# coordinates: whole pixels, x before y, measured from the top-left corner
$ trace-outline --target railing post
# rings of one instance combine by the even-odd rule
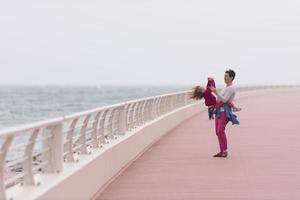
[[[63,165],[63,151],[64,153],[63,144],[63,122],[61,122],[55,127],[54,134],[53,147],[55,147],[53,150],[53,170],[58,173],[61,171],[62,171]]]
[[[63,122],[60,122],[54,126],[51,135],[52,133],[53,138],[49,146],[50,146],[50,156],[48,157],[49,161],[49,167],[46,171],[49,173],[57,173],[61,172],[63,165],[63,156],[64,152],[63,147]]]
[[[150,111],[151,101],[149,100],[147,100],[145,106],[145,114],[146,116],[145,121],[146,123],[150,121],[151,120]]]
[[[143,123],[143,109],[144,101],[140,101],[138,105],[137,114],[137,126],[141,126]]]
[[[161,100],[160,109],[161,107],[161,115],[164,115],[166,111],[166,98],[164,95]]]
[[[144,125],[146,122],[146,112],[145,114],[146,109],[146,105],[147,101],[145,100],[141,102],[140,112],[139,110],[140,115],[138,116],[140,116],[139,121],[140,122],[139,125]]]
[[[99,147],[98,134],[98,130],[99,120],[101,112],[98,112],[94,118],[93,126],[92,139],[92,146],[93,148],[97,148]]]
[[[133,127],[131,127],[135,129],[138,125],[138,111],[140,102],[135,102],[133,108],[133,117],[132,115],[133,119],[132,123],[133,121]]]
[[[150,116],[150,120],[153,120],[155,117],[155,99],[151,99],[150,102],[149,108]]]
[[[66,153],[65,157],[66,161],[70,162],[74,162],[75,160],[73,152],[73,137],[75,128],[78,121],[78,118],[74,118],[76,119],[73,119],[69,128],[67,131],[66,137],[67,141],[65,145],[64,143],[64,146]],[[62,136],[63,138],[63,134],[62,132]],[[63,127],[62,128],[63,130]]]
[[[27,173],[24,177],[24,185],[33,185],[35,184],[34,177],[33,166],[33,162],[32,158],[34,145],[35,145],[35,141],[40,130],[39,128],[38,128],[34,130],[28,142],[28,145],[25,150],[25,156],[28,158],[22,163],[23,167],[23,171]]]
[[[82,145],[80,149],[80,153],[83,154],[88,154],[88,152],[86,140],[86,132],[88,123],[91,116],[92,115],[86,115],[85,119],[84,120],[83,124],[80,131],[80,137],[79,141],[80,145]]]
[[[152,115],[151,113],[152,117],[152,121],[153,120],[156,118],[157,114],[156,106],[157,104],[157,97],[155,97],[152,101],[151,111]]]
[[[132,130],[134,126],[134,109],[135,103],[130,103],[127,108],[128,110],[129,108],[127,119],[128,117],[127,124],[127,130]]]
[[[124,112],[125,116],[125,132],[129,131],[129,127],[130,117],[129,118],[130,114],[130,103],[129,105],[126,101],[124,104],[124,108],[125,114]]]
[[[118,118],[119,126],[119,133],[117,134],[121,135],[125,135],[126,129],[126,104],[122,105],[119,109],[119,120]]]
[[[6,137],[5,141],[0,150],[0,200],[6,200],[6,195],[4,179],[4,173],[6,158],[10,145],[13,140],[14,136],[13,135]]]
[[[113,130],[113,125],[114,113],[116,108],[111,108],[108,112],[108,114],[107,119],[105,119],[107,123],[106,122],[105,131],[105,135],[108,132],[107,136],[109,140],[110,139],[115,139],[114,133]]]
[[[136,115],[136,120],[135,127],[138,127],[140,125],[141,121],[141,109],[142,103],[141,101],[137,102],[136,113],[135,117]]]
[[[104,112],[103,110],[100,116],[98,127],[97,134],[98,140],[100,144],[100,146],[101,146],[107,142],[106,140],[105,133],[106,132],[105,127],[106,118],[108,114],[109,109],[105,109]]]

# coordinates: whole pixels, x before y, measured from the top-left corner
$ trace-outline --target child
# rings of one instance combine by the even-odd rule
[[[210,88],[212,87],[216,88],[214,79],[209,77],[208,80],[206,88],[198,86],[195,87],[194,90],[193,94],[191,98],[198,100],[201,100],[203,97],[205,100],[205,105],[210,108],[213,107],[213,108],[217,108],[221,107],[223,103],[221,101],[217,101],[216,97],[212,94],[212,92]],[[227,104],[229,104],[232,108],[234,112],[240,111],[242,109],[240,108],[235,107],[235,105],[230,101],[228,101]]]

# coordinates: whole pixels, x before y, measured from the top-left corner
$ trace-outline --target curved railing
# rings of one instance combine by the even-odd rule
[[[80,162],[80,155],[85,154],[87,155],[92,153],[94,149],[100,148],[104,145],[115,139],[120,135],[125,135],[126,133],[179,108],[195,102],[190,98],[192,90],[141,99],[99,108],[71,115],[53,119],[2,131],[0,133],[0,199],[6,199],[6,189],[19,185],[32,186],[41,184],[35,178],[37,174],[50,173],[60,173],[63,169],[63,162]]]

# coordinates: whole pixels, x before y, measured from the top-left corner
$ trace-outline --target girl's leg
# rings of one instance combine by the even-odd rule
[[[230,100],[226,103],[230,105],[230,107],[235,108],[236,108],[232,101]]]
[[[213,119],[213,110],[214,112],[213,107],[209,107],[208,110],[209,119]]]

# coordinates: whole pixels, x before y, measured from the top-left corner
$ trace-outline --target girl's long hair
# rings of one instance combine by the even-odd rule
[[[203,94],[202,90],[200,86],[197,86],[193,88],[193,93],[191,97],[191,98],[197,100],[201,100],[204,96],[204,92]]]

